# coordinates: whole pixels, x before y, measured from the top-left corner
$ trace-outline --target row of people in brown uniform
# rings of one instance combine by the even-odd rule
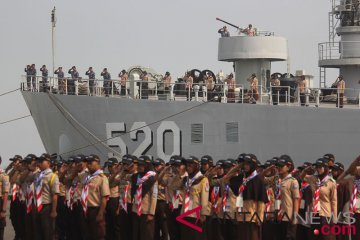
[[[360,239],[360,156],[355,160],[345,172],[342,163],[335,162],[335,157],[331,154],[327,154],[312,164],[308,162],[295,169],[293,161],[287,154],[267,161],[262,166],[254,154],[240,154],[237,159],[220,160],[214,163],[212,157],[206,155],[199,159],[193,156],[186,159],[180,156],[172,156],[168,163],[161,159],[152,160],[147,156],[124,155],[119,163],[116,158],[109,158],[103,167],[100,163],[100,158],[95,155],[70,157],[65,161],[53,159],[57,157],[44,154],[39,157],[30,154],[23,159],[17,155],[11,159],[11,163],[0,175],[1,203],[3,210],[0,215],[5,223],[4,214],[8,193],[11,199],[10,216],[17,239],[127,239],[131,240],[154,239],[255,239],[336,239],[333,233],[334,226],[351,226],[349,216],[355,219],[352,239]],[[184,220],[200,227],[201,232],[180,223],[175,219],[180,215],[200,206],[200,210],[185,217]],[[335,236],[339,239],[348,239],[350,234]],[[326,232],[314,233],[327,224]],[[312,221],[303,221],[307,216],[312,216]],[[2,233],[6,224],[0,224]]]

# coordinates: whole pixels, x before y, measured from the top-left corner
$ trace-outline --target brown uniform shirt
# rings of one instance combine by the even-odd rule
[[[10,187],[9,177],[5,172],[1,172],[0,175],[0,187],[1,191],[0,193],[0,197],[4,197],[2,196],[6,193],[9,193]]]
[[[300,94],[301,93],[306,93],[306,90],[308,86],[307,87],[308,83],[307,85],[307,80],[303,79],[304,80],[299,80],[297,81]]]
[[[298,181],[289,174],[289,175],[282,180],[280,192],[281,192],[281,199],[280,210],[283,214],[284,217],[280,220],[283,221],[291,221],[293,217],[294,209],[294,199],[298,199],[296,201],[300,198],[299,187]]]
[[[209,203],[209,182],[207,178],[206,177],[202,177],[202,179],[197,184],[193,184],[190,188],[189,191],[189,195],[190,203],[189,210],[191,210],[199,206],[203,206],[200,212],[200,215],[208,215],[210,214],[208,205]],[[196,213],[191,214],[186,217],[196,218]],[[184,208],[185,198],[184,196],[183,206],[181,212],[182,213],[184,213]],[[208,207],[203,207],[206,206]]]
[[[131,203],[131,178],[132,174],[126,174],[122,177],[121,178],[119,184],[119,195],[122,202],[122,200],[125,196],[125,189],[128,184],[129,186],[126,198],[127,198],[127,203]]]
[[[233,192],[230,187],[227,187],[227,184],[222,181],[221,188],[221,194],[223,196],[219,198],[219,201],[222,203],[218,206],[220,206],[219,217],[227,219],[236,219],[237,208],[236,204],[237,200],[237,197]],[[224,207],[223,201],[222,201],[226,192],[227,189],[226,204]]]
[[[167,76],[163,78],[164,86],[165,87],[170,87],[171,83],[171,79],[172,81],[171,76]]]
[[[87,168],[84,169],[84,170],[77,174],[79,175],[74,179],[74,181],[77,185],[77,190],[75,194],[74,195],[74,201],[77,201],[81,199],[81,194],[85,181],[86,178],[89,174],[89,172]]]
[[[116,176],[112,177],[112,174],[110,174],[109,179],[110,194],[110,198],[116,198],[120,196],[119,186],[120,184],[121,179],[120,178],[120,174],[116,174]]]
[[[156,181],[155,183],[151,188],[145,195],[142,199],[141,203],[142,213],[143,214],[155,215],[156,205],[157,201],[158,189],[158,184]],[[132,212],[137,213],[137,207],[138,205],[135,199],[136,199],[136,193],[135,195],[132,207]]]
[[[342,93],[343,95],[345,88],[345,82],[346,81],[342,80],[338,82],[337,85],[337,91],[338,93]]]
[[[264,202],[262,202],[251,200],[244,200],[243,203],[242,213],[237,215],[237,220],[240,222],[254,222],[258,223],[260,219],[261,223],[262,222],[264,217],[265,206]],[[256,211],[257,215],[256,217],[255,213]],[[248,214],[243,214],[246,212]]]
[[[337,216],[337,189],[336,182],[333,178],[329,178],[320,189],[319,201],[320,205],[319,211],[319,215],[325,217],[330,217],[333,213],[333,216]],[[306,176],[305,181],[309,182],[311,184],[313,189],[316,189],[317,178],[314,176]]]
[[[42,192],[41,196],[42,204],[51,204],[52,202],[52,196],[60,193],[59,184],[59,180],[58,176],[54,173],[53,173],[51,169],[48,169],[43,172],[45,172],[45,176],[42,179]],[[37,177],[40,176],[41,173],[39,173],[38,172]]]
[[[89,182],[88,195],[88,199],[87,206],[90,207],[99,207],[101,203],[103,197],[108,197],[110,194],[109,182],[105,174],[100,174],[90,180]]]
[[[170,175],[167,179],[166,183],[167,187],[166,196],[168,202],[171,203],[176,210],[183,202],[185,197],[185,191],[181,187],[183,183],[183,179],[188,176],[187,172],[185,172],[185,174],[180,177],[176,175]],[[173,196],[177,193],[178,193],[178,197],[177,199],[173,199]]]
[[[121,78],[120,82],[121,86],[126,86],[126,83],[128,79],[128,74],[126,73],[122,75]]]

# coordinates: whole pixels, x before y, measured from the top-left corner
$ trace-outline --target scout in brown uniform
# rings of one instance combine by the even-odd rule
[[[308,87],[307,80],[306,81],[305,76],[300,76],[300,80],[299,78],[296,82],[298,85],[298,89],[300,97],[300,100],[301,106],[305,106],[306,102],[306,97],[305,95]]]
[[[339,183],[347,186],[350,193],[350,199],[349,204],[344,205],[348,207],[348,209],[345,208],[343,211],[351,214],[351,215],[355,220],[351,226],[351,239],[360,239],[360,182],[360,156],[358,156],[351,164],[347,170],[341,174],[338,178]],[[340,235],[336,238],[343,239],[349,239],[349,236],[340,236]],[[348,219],[344,222],[349,222],[350,219]]]
[[[255,102],[259,99],[258,86],[258,80],[255,73],[253,73],[248,80],[250,84],[249,96],[250,98],[249,102],[255,104],[257,103]]]
[[[280,200],[280,204],[275,203],[275,210],[278,210],[277,217],[280,223],[276,232],[276,239],[282,239],[295,240],[296,236],[296,214],[298,213],[300,196],[299,189],[299,185],[297,180],[290,174],[293,170],[294,166],[293,162],[291,158],[280,158],[276,164],[278,171],[279,177],[280,177],[276,192],[276,197],[277,201]]]
[[[142,81],[141,84],[141,99],[148,99],[149,91],[148,83],[149,79],[149,77],[146,71],[144,71],[140,77]]]
[[[302,179],[304,175],[304,180],[312,185],[314,192],[312,204],[312,211],[313,215],[321,217],[319,224],[313,224],[313,229],[321,229],[325,225],[329,225],[330,229],[337,220],[337,193],[336,182],[329,174],[329,167],[328,160],[324,158],[321,158],[316,161],[314,165],[316,168],[317,176],[313,176],[301,174]],[[330,231],[328,235],[322,235],[320,234],[313,239],[327,239],[325,240],[335,239],[335,237]],[[328,219],[330,219],[330,224],[328,223]],[[315,222],[318,219],[314,219]]]
[[[231,72],[231,75],[230,73],[225,81],[226,82],[228,87],[228,91],[227,98],[228,98],[227,102],[230,103],[234,103],[235,101],[235,93],[236,83],[234,77],[233,79],[233,75]]]
[[[69,239],[69,231],[67,222],[69,217],[69,214],[68,209],[66,205],[66,186],[64,183],[64,178],[69,166],[67,162],[64,162],[61,160],[57,161],[54,161],[54,165],[57,165],[58,172],[57,172],[59,179],[59,193],[57,211],[58,214],[56,220],[56,233],[59,240],[64,240]]]
[[[311,224],[309,222],[303,221],[301,220],[306,218],[306,217],[311,215],[312,210],[312,206],[313,192],[310,184],[304,180],[299,179],[300,184],[301,182],[300,191],[300,198],[299,215],[302,219],[298,219],[296,233],[296,239],[305,239],[309,240],[313,239],[314,235],[314,234],[311,228]],[[304,169],[308,168],[306,175],[313,175],[314,173],[314,169],[308,167],[313,165],[309,162],[305,162],[302,166],[298,167],[298,169],[301,173]]]
[[[10,188],[10,184],[8,175],[4,171],[0,169],[0,208],[1,206],[0,215],[0,240],[4,239],[4,231],[6,224],[6,212],[8,199],[8,195]],[[2,161],[0,156],[0,165]]]
[[[109,183],[107,178],[101,169],[100,159],[97,155],[93,154],[86,157],[89,174],[83,183],[81,198],[81,202],[83,209],[85,217],[85,224],[87,231],[87,236],[84,238],[87,240],[101,240],[105,239],[105,211],[108,198],[110,194]]]
[[[137,173],[138,164],[138,160],[135,156],[127,155],[122,156],[122,169],[120,174],[121,176],[120,178],[121,180],[119,184],[120,199],[119,214],[120,235],[120,240],[132,240],[132,214],[131,191],[131,176]]]
[[[10,206],[10,219],[15,232],[15,239],[24,239],[24,234],[22,226],[24,219],[23,211],[24,209],[24,205],[21,201],[21,197],[22,192],[19,185],[18,186],[17,181],[20,175],[22,166],[21,162],[23,158],[19,155],[15,155],[14,157],[9,159],[11,163],[5,170],[9,177],[11,193],[10,196],[11,201]]]
[[[279,87],[281,83],[280,84],[280,80],[279,80],[276,75],[272,75],[270,82],[271,89],[272,95],[272,101],[273,105],[278,105],[279,100],[278,102],[279,97],[280,87]]]
[[[273,240],[274,238],[274,228],[276,227],[275,220],[275,200],[276,182],[278,179],[277,170],[275,165],[277,161],[278,160],[274,158],[269,160],[268,160],[264,163],[263,168],[264,166],[264,170],[261,175],[263,176],[265,181],[266,187],[266,193],[268,200],[268,201],[265,205],[265,212],[264,221],[262,225],[262,239],[265,240]]]
[[[182,185],[185,191],[185,195],[182,208],[181,213],[185,213],[200,206],[203,206],[201,207],[199,220],[196,213],[191,214],[183,219],[193,224],[197,223],[202,228],[206,220],[206,217],[209,213],[208,205],[209,199],[209,184],[208,179],[201,174],[200,169],[200,162],[197,157],[191,156],[186,161],[186,169],[188,173],[188,177],[184,178]],[[203,239],[205,232],[201,233],[184,225],[181,225],[181,239],[185,240],[192,239]]]
[[[35,197],[34,199],[35,194],[34,183],[35,177],[40,171],[37,166],[37,157],[33,154],[29,154],[24,158],[23,162],[27,169],[22,172],[18,180],[18,184],[24,192],[25,198],[26,209],[24,225],[25,229],[25,239],[29,240],[38,239],[38,234],[36,224],[37,224],[36,217],[36,213],[37,211],[35,203]]]
[[[246,155],[244,161],[244,165],[243,169],[244,173],[244,177],[239,188],[239,197],[237,205],[239,207],[239,211],[237,216],[237,220],[239,221],[238,229],[238,233],[239,239],[250,240],[256,240],[261,239],[261,234],[260,227],[263,220],[265,209],[265,204],[268,200],[267,198],[265,185],[263,177],[257,174],[256,170],[257,164],[257,159],[249,155]]]
[[[118,76],[120,77],[120,88],[121,86],[120,94],[122,95],[126,95],[126,84],[128,80],[128,75],[126,71],[127,70],[122,70],[119,74]]]
[[[337,80],[336,83],[337,90],[337,94],[336,107],[343,108],[344,95],[345,87],[345,82],[342,75],[340,75]]]
[[[218,215],[220,219],[220,223],[221,239],[238,239],[238,233],[236,217],[238,209],[237,203],[237,199],[239,194],[239,186],[241,185],[243,178],[243,174],[238,171],[243,167],[243,162],[234,167],[234,163],[230,160],[224,160],[222,164],[224,171],[224,176],[220,178],[220,190],[219,190],[221,194],[219,206],[219,211]],[[214,195],[216,186],[214,186],[211,195]],[[214,182],[217,183],[216,179]]]
[[[51,170],[50,166],[50,162],[51,158],[49,154],[42,154],[38,159],[39,167],[41,172],[37,174],[34,181],[35,193],[35,199],[37,211],[37,230],[41,239],[46,240],[52,240],[54,236],[54,230],[55,219],[57,215],[57,206],[59,191],[59,180],[57,175]]]
[[[167,222],[167,216],[166,212],[169,207],[166,201],[166,186],[163,181],[158,181],[158,191],[156,208],[155,215],[155,232],[154,239],[157,240],[164,240],[169,238],[169,234]],[[155,173],[160,174],[165,168],[165,161],[163,160],[158,158],[153,162]]]
[[[157,183],[155,177],[156,173],[153,171],[153,167],[150,158],[147,156],[141,156],[138,160],[138,173],[132,175],[131,180],[131,194],[133,203],[132,208],[133,217],[132,215],[133,229],[133,240],[150,240],[154,239],[154,218],[157,200],[157,196],[158,190]]]
[[[171,85],[172,79],[170,73],[171,72],[166,72],[164,77],[163,78],[164,87],[165,93],[168,93],[171,89]]]
[[[180,215],[182,207],[183,200],[185,195],[184,191],[178,189],[178,186],[182,184],[184,178],[188,176],[186,169],[186,163],[185,159],[180,156],[175,156],[170,157],[170,164],[171,168],[168,177],[163,179],[162,182],[167,186],[166,197],[167,195],[167,200],[169,204],[168,219],[168,225],[170,240],[177,240],[181,239],[181,234],[180,223],[175,219]]]
[[[115,239],[120,239],[120,221],[119,214],[117,214],[117,210],[119,207],[119,202],[120,194],[119,190],[120,178],[120,173],[121,167],[118,163],[117,159],[113,157],[108,159],[108,161],[104,163],[108,168],[110,174],[108,179],[109,179],[110,194],[108,202],[107,201],[105,220],[106,218],[106,239],[110,240]]]

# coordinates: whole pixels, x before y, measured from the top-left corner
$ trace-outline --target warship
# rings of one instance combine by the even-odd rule
[[[63,157],[80,153],[88,154],[93,153],[105,158],[112,155],[120,157],[125,154],[147,155],[168,161],[171,155],[196,156],[211,155],[214,159],[235,158],[241,153],[254,153],[262,161],[284,154],[289,154],[297,164],[307,161],[313,161],[325,154],[330,152],[347,165],[359,152],[360,124],[358,77],[360,73],[360,14],[358,1],[352,0],[333,1],[329,15],[329,41],[318,45],[320,76],[320,88],[314,88],[312,76],[306,75],[304,71],[277,73],[271,71],[271,62],[288,60],[288,48],[286,39],[271,32],[257,30],[253,36],[243,35],[218,38],[218,60],[233,63],[236,83],[235,100],[229,98],[229,87],[222,72],[194,69],[189,72],[193,78],[192,88],[187,88],[183,78],[174,79],[169,87],[165,89],[162,75],[150,68],[139,66],[130,67],[127,71],[129,75],[125,92],[120,92],[120,79],[111,79],[110,94],[105,95],[103,80],[96,79],[94,93],[90,92],[89,79],[64,79],[64,90],[60,91],[59,79],[51,77],[33,77],[34,85],[29,83],[29,76],[24,76],[21,85],[21,92],[30,111],[47,153],[59,153]],[[346,81],[344,108],[336,108],[337,93],[333,86],[328,88],[326,84],[326,68],[337,68]],[[304,76],[309,82],[306,92],[306,106],[300,106],[297,85],[298,76]],[[259,81],[258,93],[260,98],[255,102],[250,93],[248,79],[251,74],[255,74]],[[276,76],[281,82],[275,95],[270,82],[271,76]],[[211,75],[216,80],[210,89],[204,80],[206,75]],[[67,84],[71,80],[75,80],[75,92],[70,94]],[[145,82],[140,79],[146,70],[150,80]],[[239,29],[238,27],[222,20],[216,19]],[[280,104],[274,106],[275,97]]]

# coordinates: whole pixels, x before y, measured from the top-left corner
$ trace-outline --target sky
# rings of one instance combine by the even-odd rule
[[[261,1],[225,0],[221,1],[189,0],[174,1],[158,0],[143,0],[121,1],[111,0],[98,1],[92,0],[70,0],[52,1],[48,0],[24,1],[15,0],[11,1],[0,0],[0,27],[2,34],[0,42],[0,94],[16,89],[20,86],[25,65],[35,63],[38,69],[44,63],[51,69],[51,33],[50,12],[56,6],[57,22],[55,36],[55,67],[62,66],[67,71],[71,66],[76,65],[82,77],[89,66],[93,66],[97,75],[106,66],[114,79],[121,70],[134,65],[140,65],[151,67],[161,73],[169,70],[174,77],[181,76],[187,69],[211,69],[215,73],[222,69],[226,73],[232,72],[232,64],[217,61],[217,50],[219,35],[216,31],[225,24],[214,20],[219,17],[236,25],[246,27],[249,23],[261,30],[267,30],[288,39],[291,73],[303,68],[307,74],[314,75],[314,85],[318,86],[319,70],[317,66],[318,54],[318,43],[328,41],[328,15],[331,5],[330,0],[283,0]],[[29,153],[40,154],[45,151],[33,120],[30,116],[24,119],[5,124],[0,124],[0,155],[3,159],[2,167],[7,166],[7,160],[16,154],[25,155]],[[0,97],[0,123],[30,114],[20,92],[16,92]],[[272,64],[273,72],[286,72],[286,62]],[[329,74],[333,79],[327,79],[331,83],[335,78],[336,71]],[[235,28],[228,27],[232,35],[236,35]]]

